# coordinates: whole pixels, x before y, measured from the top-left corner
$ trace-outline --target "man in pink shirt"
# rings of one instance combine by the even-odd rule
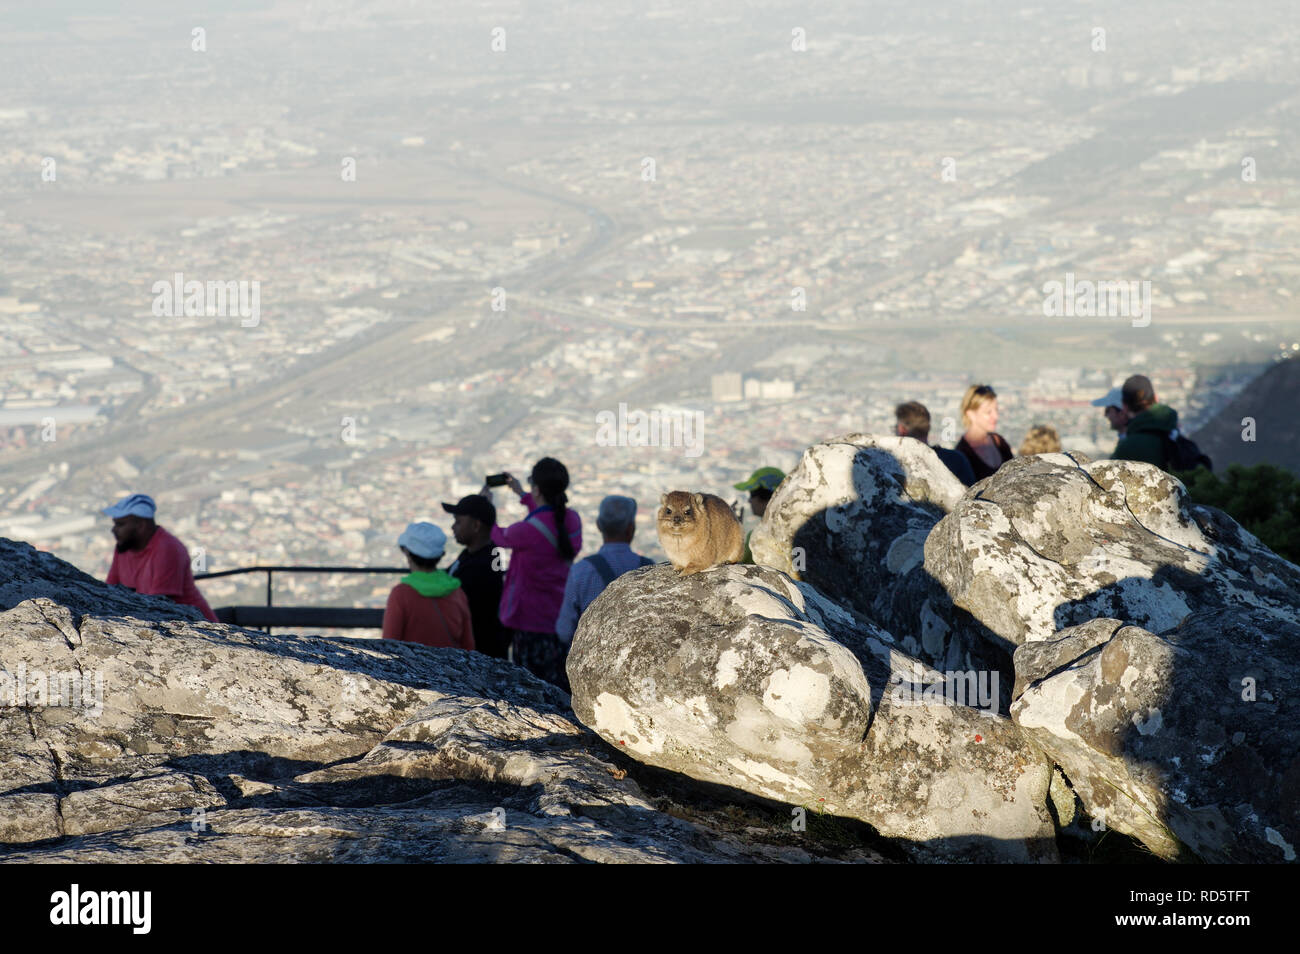
[[[154,522],[156,507],[152,497],[134,493],[101,512],[113,518],[112,532],[116,541],[116,549],[106,581],[109,585],[120,584],[142,594],[165,596],[177,603],[197,607],[206,619],[217,623],[216,616],[196,586],[192,574],[189,555],[184,545],[164,528]]]

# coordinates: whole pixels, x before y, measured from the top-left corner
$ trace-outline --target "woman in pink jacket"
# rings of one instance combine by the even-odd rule
[[[509,487],[520,496],[520,503],[529,510],[525,519],[507,527],[495,526],[491,532],[492,544],[513,550],[503,587],[499,616],[502,626],[513,631],[510,658],[536,675],[568,692],[570,688],[565,668],[569,645],[558,638],[555,629],[570,566],[582,544],[580,515],[566,507],[569,478],[566,467],[554,458],[539,459],[530,473],[528,494],[513,475],[507,474]]]

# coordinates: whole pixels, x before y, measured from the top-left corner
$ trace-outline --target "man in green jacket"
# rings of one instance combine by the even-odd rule
[[[784,479],[785,475],[780,469],[773,467],[760,467],[746,480],[733,485],[735,489],[750,492],[750,506],[755,516],[761,520],[764,515],[767,505],[776,489]],[[743,552],[741,563],[750,564],[755,563],[750,547],[750,538],[754,529],[745,534]]]
[[[1150,379],[1142,375],[1132,375],[1122,385],[1122,401],[1129,418],[1124,436],[1117,443],[1112,459],[1148,462],[1164,470],[1168,462],[1165,439],[1176,434],[1178,423],[1176,410],[1158,403]]]

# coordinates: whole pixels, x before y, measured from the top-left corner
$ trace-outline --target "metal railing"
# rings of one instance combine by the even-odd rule
[[[269,633],[273,627],[288,627],[311,626],[329,628],[381,628],[384,610],[375,608],[275,606],[273,600],[274,573],[388,574],[407,574],[409,568],[387,567],[355,567],[275,565],[247,567],[195,574],[196,581],[253,573],[266,573],[266,606],[242,605],[217,607],[213,610],[219,621],[250,628],[260,628]]]

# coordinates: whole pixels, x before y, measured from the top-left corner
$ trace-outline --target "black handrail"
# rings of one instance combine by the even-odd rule
[[[227,570],[201,573],[193,575],[196,581],[264,571],[267,575],[266,607],[273,608],[273,572],[337,573],[344,574],[406,574],[410,568],[386,567],[354,567],[287,565],[271,565],[238,568]],[[376,611],[382,616],[382,610],[370,611],[353,611],[341,609],[329,611],[342,615],[352,613],[355,618],[344,626],[372,627],[374,622],[361,622],[363,615],[367,618]],[[280,617],[272,613],[260,614],[252,625],[262,624],[269,634],[273,620],[276,625],[287,625],[278,621]],[[317,612],[317,608],[282,608],[292,613],[282,618],[291,619],[295,616],[311,615]],[[215,611],[220,616],[224,609],[228,615],[237,616],[240,609],[255,609],[250,607],[222,607]],[[315,625],[327,625],[322,622]]]
[[[230,570],[200,573],[194,576],[195,580],[216,578],[254,572],[267,572],[267,607],[272,606],[272,581],[274,572],[367,573],[409,573],[409,568],[371,567],[340,567],[293,565],[272,565],[237,568]]]
[[[410,568],[402,567],[339,567],[295,565],[271,565],[236,568],[222,571],[206,572],[195,574],[194,580],[221,577],[253,572],[274,571],[351,573],[408,573]]]

